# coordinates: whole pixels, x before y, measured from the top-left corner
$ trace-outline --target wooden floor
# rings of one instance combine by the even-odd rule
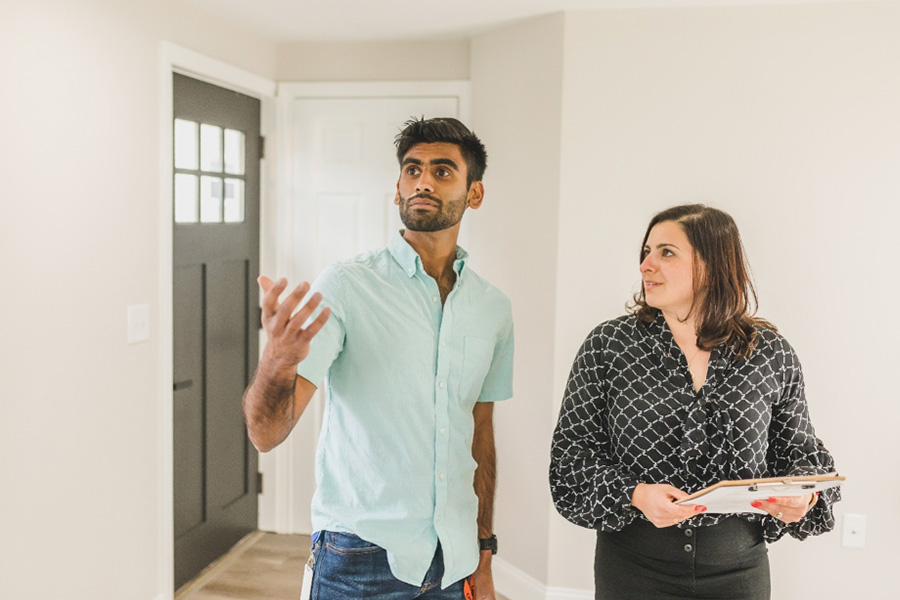
[[[300,594],[303,568],[308,559],[311,542],[309,536],[299,535],[284,535],[256,532],[247,536],[227,554],[176,593],[174,600],[297,600]]]
[[[177,591],[174,600],[297,600],[300,594],[303,568],[308,559],[311,543],[310,536],[300,535],[283,535],[260,532],[255,532],[248,535],[227,554],[200,574],[197,578]],[[498,594],[497,600],[508,600]]]

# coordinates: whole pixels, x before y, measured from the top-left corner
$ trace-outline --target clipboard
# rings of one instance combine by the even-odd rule
[[[681,505],[694,505],[699,504],[707,508],[706,512],[712,514],[753,513],[767,514],[765,511],[752,507],[751,503],[755,501],[763,501],[772,496],[801,496],[839,486],[845,481],[845,477],[832,473],[825,475],[767,478],[744,480],[735,480],[723,481],[699,491],[675,503]]]

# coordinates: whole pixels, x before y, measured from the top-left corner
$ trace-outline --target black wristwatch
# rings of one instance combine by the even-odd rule
[[[489,538],[480,538],[479,541],[480,551],[489,550],[492,552],[492,555],[496,555],[498,551],[498,544],[496,535],[493,535]]]

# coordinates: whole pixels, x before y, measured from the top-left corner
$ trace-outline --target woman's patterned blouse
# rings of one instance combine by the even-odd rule
[[[667,483],[690,494],[722,480],[834,473],[834,460],[817,437],[809,418],[800,363],[787,341],[774,331],[759,327],[759,342],[749,359],[738,359],[722,346],[712,349],[707,378],[700,391],[695,393],[685,357],[661,315],[649,325],[630,315],[603,323],[590,333],[577,355],[568,380],[551,449],[550,484],[555,507],[567,520],[584,527],[616,532],[643,515],[630,501],[637,483]],[[788,533],[801,540],[834,528],[832,504],[840,499],[839,487],[822,492],[818,502],[800,522],[789,525],[768,516],[749,512],[739,516],[762,523],[764,537],[771,542]],[[701,514],[681,523],[680,528],[716,524],[729,515]]]

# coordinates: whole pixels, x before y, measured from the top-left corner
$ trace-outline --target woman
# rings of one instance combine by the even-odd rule
[[[673,502],[721,480],[832,473],[833,459],[816,436],[808,417],[800,364],[790,345],[769,322],[751,316],[756,300],[737,227],[729,214],[697,204],[668,209],[652,218],[642,244],[640,269],[643,283],[630,315],[599,324],[588,336],[573,363],[553,440],[550,473],[551,490],[557,510],[572,523],[598,531],[595,561],[596,599],[641,599],[709,598],[759,600],[771,598],[766,544],[788,534],[801,539],[833,529],[832,503],[841,499],[837,487],[814,496],[770,498],[747,511],[738,515],[706,514],[703,506],[680,506]]]

